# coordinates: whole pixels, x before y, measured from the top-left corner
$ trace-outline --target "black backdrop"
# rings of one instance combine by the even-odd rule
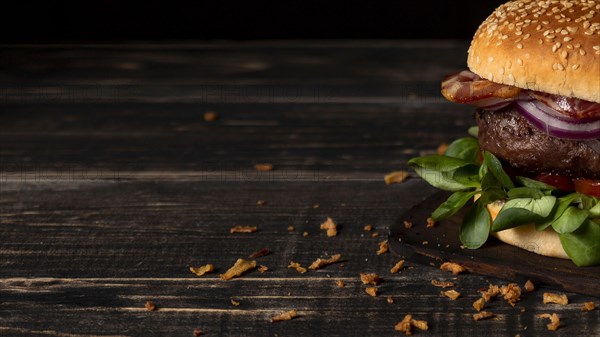
[[[163,41],[170,40],[239,39],[267,39],[302,38],[311,39],[330,38],[403,39],[418,38],[443,38],[470,39],[480,22],[500,4],[503,0],[411,1],[370,2],[349,0],[344,2],[306,1],[161,1],[151,0],[139,3],[113,0],[92,0],[73,2],[35,1],[23,0],[10,5],[4,5],[1,22],[2,28],[2,42],[14,43],[85,42],[105,42],[133,40]]]

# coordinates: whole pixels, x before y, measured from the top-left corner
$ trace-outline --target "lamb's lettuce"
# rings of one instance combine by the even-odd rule
[[[431,214],[434,220],[443,220],[453,215],[468,204],[474,196],[479,195],[466,214],[461,225],[459,236],[462,243],[468,248],[479,248],[486,242],[491,231],[495,232],[522,225],[534,224],[539,232],[550,228],[559,234],[560,241],[566,253],[577,266],[586,266],[600,264],[600,199],[575,192],[568,194],[542,182],[527,177],[517,177],[513,179],[505,172],[499,159],[489,152],[480,150],[476,138],[468,137],[456,140],[450,144],[444,155],[437,155],[413,158],[408,163],[422,178],[435,187],[454,193]],[[487,204],[502,200],[504,205],[493,223],[486,208]],[[471,128],[468,132],[476,137],[477,129]]]

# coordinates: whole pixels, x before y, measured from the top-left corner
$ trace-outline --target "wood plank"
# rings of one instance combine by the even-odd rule
[[[82,80],[92,84],[96,80],[106,80],[120,77],[133,79],[144,82],[171,79],[205,81],[210,80],[263,78],[267,79],[294,80],[312,78],[380,79],[413,80],[427,79],[437,81],[445,68],[464,67],[464,54],[469,44],[462,41],[432,41],[427,43],[406,41],[366,42],[355,41],[350,43],[309,42],[305,43],[283,43],[215,44],[159,45],[81,46],[0,46],[0,58],[3,68],[2,78],[10,83],[30,83],[32,78],[52,83]],[[61,69],[62,73],[54,73],[52,69]]]
[[[255,163],[266,162],[275,164],[274,176],[303,171],[321,173],[322,177],[352,172],[382,175],[390,171],[406,168],[406,160],[425,151],[434,151],[439,144],[466,135],[467,126],[472,125],[472,109],[465,107],[454,107],[446,103],[423,105],[415,105],[281,104],[220,105],[174,104],[157,105],[141,104],[97,105],[93,104],[19,105],[4,105],[3,124],[0,136],[1,173],[4,179],[12,178],[21,179],[22,173],[32,173],[40,178],[57,176],[57,172],[72,172],[71,178],[117,177],[123,179],[135,176],[139,172],[161,171],[238,172],[250,170]],[[207,123],[201,118],[205,111],[217,111],[221,117],[217,122]]]
[[[547,321],[535,317],[540,313],[557,312],[564,326],[557,331],[556,335],[595,335],[600,323],[600,311],[582,313],[579,308],[586,297],[570,294],[571,305],[563,306],[542,304],[542,291],[524,295],[514,308],[499,298],[487,304],[487,309],[496,313],[497,318],[473,323],[472,315],[476,311],[469,305],[479,297],[475,289],[487,285],[484,280],[473,275],[462,275],[455,280],[462,297],[455,301],[439,295],[439,289],[425,283],[429,278],[452,279],[446,273],[427,267],[416,267],[420,269],[403,271],[401,276],[384,276],[386,280],[380,287],[381,296],[373,298],[365,294],[358,278],[345,279],[347,288],[337,288],[333,278],[319,278],[299,277],[280,281],[267,278],[251,281],[245,278],[233,281],[223,281],[212,278],[168,280],[152,279],[115,279],[108,281],[100,279],[29,279],[2,280],[3,301],[0,307],[0,331],[4,330],[15,336],[26,335],[30,331],[60,331],[66,334],[135,336],[190,335],[194,327],[200,327],[209,335],[244,335],[251,331],[266,335],[304,336],[308,334],[331,334],[335,336],[394,335],[393,327],[407,312],[430,323],[428,335],[459,334],[475,334],[482,329],[501,332],[505,334],[545,335]],[[289,322],[271,323],[270,317],[292,308],[298,311],[299,317]],[[160,308],[154,312],[147,312],[143,306],[148,299]],[[392,305],[385,302],[389,294],[396,300]],[[241,303],[236,307],[229,302],[232,297]]]
[[[274,276],[288,275],[287,264],[292,259],[307,265],[323,254],[343,253],[344,259],[356,261],[361,254],[375,255],[379,242],[385,239],[386,229],[400,211],[423,199],[432,189],[415,179],[402,186],[387,186],[381,181],[283,182],[261,181],[156,181],[136,180],[128,182],[102,181],[84,183],[70,182],[53,182],[42,184],[16,182],[4,183],[0,201],[2,241],[0,246],[0,276],[99,277],[104,276],[137,277],[176,277],[189,276],[188,266],[212,262],[222,272],[238,259],[266,247],[275,253],[260,259],[272,267]],[[318,227],[330,215],[341,225],[339,237],[329,238]],[[231,235],[228,230],[236,224],[258,226],[259,233]],[[376,227],[382,237],[372,238],[362,230],[367,222]],[[357,265],[346,272],[356,274],[367,262],[357,260]],[[265,206],[256,205],[259,199],[266,200]],[[294,233],[287,230],[289,225],[296,227]],[[311,234],[306,238],[301,235],[305,230]],[[413,189],[410,199],[404,194]],[[4,275],[2,270],[11,271]]]

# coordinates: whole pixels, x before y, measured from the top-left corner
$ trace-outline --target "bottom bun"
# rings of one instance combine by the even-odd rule
[[[550,227],[542,231],[537,231],[534,224],[529,225],[525,225],[504,230],[497,232],[490,232],[493,236],[506,243],[541,255],[565,259],[569,259],[561,244],[558,234]],[[498,201],[486,206],[489,212],[493,221],[498,214],[504,203]]]

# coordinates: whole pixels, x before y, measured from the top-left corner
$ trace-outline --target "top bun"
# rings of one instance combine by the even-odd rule
[[[468,67],[475,73],[484,78],[494,82],[547,93],[577,98],[600,103],[600,1],[592,0],[517,0],[501,5],[481,24],[472,41],[468,55]]]

